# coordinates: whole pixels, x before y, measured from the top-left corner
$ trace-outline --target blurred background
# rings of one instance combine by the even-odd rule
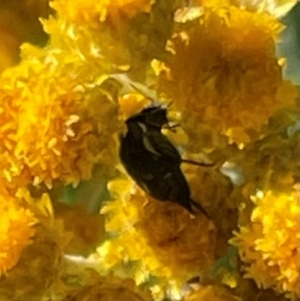
[[[47,18],[51,12],[48,0],[0,0],[0,37],[1,35],[0,44],[0,71],[11,65],[18,63],[19,59],[19,48],[22,43],[27,42],[37,45],[43,46],[47,43],[48,37],[43,30],[39,18]]]
[[[7,67],[18,63],[19,59],[19,47],[22,43],[27,42],[40,46],[46,45],[48,38],[47,34],[43,31],[39,18],[48,18],[49,15],[54,13],[49,4],[49,0],[0,0],[0,33],[1,37],[0,42],[0,72]],[[287,64],[284,70],[284,75],[293,81],[295,85],[300,85],[300,73],[297,72],[300,65],[300,2],[298,2],[288,14],[282,18],[283,23],[287,26],[286,30],[282,33],[281,41],[278,45],[278,55],[289,58]]]
[[[300,21],[299,23],[300,17],[300,1],[296,5],[286,16],[282,18],[283,23],[287,26],[286,30],[282,33],[282,42],[278,46],[278,55],[288,58],[287,64],[284,70],[284,76],[292,80],[295,85],[300,85],[300,74],[299,70],[300,62]]]

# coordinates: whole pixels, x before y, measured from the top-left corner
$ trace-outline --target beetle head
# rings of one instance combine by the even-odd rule
[[[150,126],[155,127],[161,129],[166,123],[167,125],[169,121],[167,117],[167,108],[163,107],[160,105],[152,105],[144,109],[139,113],[134,115],[127,119],[126,123],[131,122],[139,122],[145,124],[146,126]]]

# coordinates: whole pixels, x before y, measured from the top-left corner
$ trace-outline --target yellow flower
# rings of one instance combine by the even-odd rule
[[[101,162],[101,166],[108,176],[113,169],[113,164],[117,157],[117,152],[113,134],[118,132],[117,107],[113,100],[100,89],[101,82],[91,83],[99,74],[99,70],[93,72],[80,56],[55,49],[44,51],[25,44],[23,48],[24,59],[21,64],[16,67],[5,70],[0,79],[0,113],[1,117],[0,126],[0,144],[2,156],[6,156],[8,164],[5,174],[9,181],[20,176],[26,178],[25,185],[32,182],[36,185],[43,182],[50,188],[53,180],[60,179],[67,183],[77,184],[80,180],[90,178],[94,165]]]
[[[54,220],[53,217],[47,217],[40,215],[38,224],[36,227],[36,233],[31,245],[24,249],[17,265],[6,274],[5,278],[1,279],[0,286],[0,296],[5,300],[41,300],[50,287],[57,281],[58,273],[64,267],[62,259],[66,246],[70,240],[70,235],[64,231],[62,220]],[[20,228],[17,229],[21,236]],[[18,241],[22,241],[21,240],[18,236]]]
[[[275,289],[279,292],[284,292],[288,298],[300,296],[300,276],[299,272],[300,252],[300,236],[299,232],[300,210],[300,196],[299,191],[288,194],[283,193],[279,194],[271,191],[264,193],[258,192],[256,196],[252,198],[256,206],[251,215],[251,224],[242,226],[239,233],[235,231],[235,237],[231,239],[231,244],[238,247],[240,256],[245,265],[245,277],[254,279],[259,288],[267,288],[271,287]]]
[[[123,17],[130,18],[140,12],[149,12],[151,8],[153,1],[151,0],[109,0],[99,1],[99,2],[90,0],[86,1],[84,0],[66,1],[56,0],[51,3],[51,5],[58,13],[61,17],[65,19],[74,23],[87,23],[89,26],[93,24],[98,21],[103,22],[108,18],[112,23],[116,23],[119,19]]]
[[[137,283],[145,282],[151,274],[159,278],[162,289],[170,283],[179,289],[183,283],[193,276],[197,275],[212,264],[215,254],[216,233],[210,221],[201,214],[194,219],[184,209],[177,205],[169,202],[161,202],[151,199],[135,186],[132,181],[118,179],[110,183],[109,187],[116,199],[103,207],[102,213],[106,215],[106,231],[117,234],[116,238],[110,239],[110,245],[103,248],[109,247],[111,253],[120,254],[115,256],[99,247],[99,253],[108,256],[103,259],[106,265],[116,265],[118,258],[125,261],[138,261],[134,276]],[[109,263],[106,259],[111,258],[114,263]]]
[[[174,105],[183,113],[182,125],[190,139],[190,148],[197,152],[202,147],[220,147],[223,142],[220,135],[227,135],[229,144],[236,143],[241,147],[245,144],[258,137],[262,127],[275,112],[284,107],[296,106],[295,100],[297,96],[296,88],[289,82],[283,80],[281,74],[281,67],[275,55],[275,41],[283,26],[273,17],[265,13],[250,12],[233,6],[225,7],[219,8],[212,8],[204,7],[204,12],[198,24],[191,25],[184,31],[176,33],[168,47],[172,53],[169,60],[165,65],[170,71],[162,71],[160,77],[160,87],[174,101]],[[210,128],[211,141],[207,141],[206,145],[201,142],[206,128]],[[195,128],[199,129],[196,133]]]
[[[90,57],[97,56],[99,61],[100,60],[113,63],[115,68],[113,72],[117,70],[128,71],[132,77],[136,80],[144,78],[147,71],[148,63],[154,58],[165,56],[165,43],[172,33],[173,21],[171,17],[165,18],[166,15],[171,16],[175,10],[176,3],[172,1],[167,2],[163,1],[154,2],[153,0],[126,0],[84,1],[80,0],[72,1],[65,1],[57,0],[52,2],[53,8],[57,11],[57,15],[49,20],[43,21],[45,31],[51,35],[51,45],[61,45],[65,48],[75,47],[83,57]]]
[[[0,275],[5,273],[17,264],[24,248],[30,244],[36,231],[33,226],[37,223],[37,220],[32,212],[28,209],[24,208],[17,204],[17,202],[8,192],[1,188],[0,199],[0,210],[1,214],[0,233]]]
[[[238,165],[242,166],[247,181],[243,187],[242,192],[245,198],[250,201],[249,197],[255,193],[258,185],[266,190],[286,191],[287,187],[291,187],[298,176],[299,172],[299,165],[300,161],[298,147],[300,135],[300,132],[293,134],[293,137],[283,137],[282,133],[276,134],[270,134],[264,139],[248,145],[247,148],[233,159]],[[280,120],[280,125],[284,125],[284,121]],[[278,120],[276,117],[276,123]]]

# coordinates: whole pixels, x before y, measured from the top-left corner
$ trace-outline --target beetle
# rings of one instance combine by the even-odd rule
[[[164,126],[170,127],[167,115],[167,108],[159,104],[153,104],[145,108],[140,112],[130,117],[126,120],[127,132],[125,135],[120,135],[120,147],[119,154],[122,163],[130,177],[136,182],[138,186],[150,196],[161,201],[168,201],[179,204],[192,214],[195,213],[193,207],[195,207],[207,216],[207,214],[200,204],[190,198],[190,189],[187,181],[180,168],[181,163],[189,163],[204,166],[212,166],[212,164],[199,163],[189,160],[182,159],[180,153],[167,137],[161,131]]]

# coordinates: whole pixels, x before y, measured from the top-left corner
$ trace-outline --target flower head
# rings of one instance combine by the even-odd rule
[[[258,287],[267,288],[272,287],[278,291],[286,293],[287,296],[300,296],[300,276],[299,272],[300,252],[300,236],[299,231],[300,223],[300,204],[299,191],[288,194],[277,194],[271,191],[265,193],[259,192],[256,196],[252,198],[255,204],[255,208],[252,213],[251,218],[251,224],[241,227],[240,232],[235,232],[235,236],[230,242],[238,247],[240,256],[245,265],[245,277],[254,279]]]
[[[161,89],[168,94],[183,114],[183,120],[182,125],[191,139],[191,148],[199,150],[204,132],[204,125],[210,128],[211,146],[216,147],[221,144],[221,136],[226,136],[230,144],[235,143],[242,147],[246,143],[248,143],[260,133],[262,127],[275,112],[284,107],[295,106],[297,92],[291,83],[283,80],[281,74],[281,67],[275,55],[275,41],[283,27],[276,19],[265,13],[250,12],[233,6],[218,8],[212,8],[204,7],[204,12],[198,23],[174,35],[172,40],[168,47],[172,53],[170,59],[166,64],[170,71],[161,73],[160,80]],[[199,128],[198,134],[194,132],[195,127]]]
[[[212,263],[215,252],[216,234],[212,224],[204,216],[200,215],[195,219],[191,219],[188,213],[178,205],[167,202],[159,202],[148,197],[130,181],[118,179],[110,183],[110,188],[116,199],[103,207],[102,213],[106,215],[106,230],[116,236],[108,242],[110,246],[106,245],[99,249],[100,254],[106,254],[105,264],[113,266],[119,264],[123,261],[136,261],[138,266],[134,276],[138,283],[147,281],[150,275],[158,277],[162,287],[166,286],[170,281],[178,288],[191,277],[200,273]],[[109,247],[110,253],[104,250]],[[113,260],[110,264],[108,259]]]
[[[13,197],[5,190],[1,187],[0,200],[0,210],[1,214],[0,233],[0,251],[1,255],[0,260],[0,275],[7,272],[10,269],[15,266],[19,259],[24,248],[32,243],[32,239],[36,231],[37,230],[33,227],[37,222],[37,220],[32,212],[28,209],[21,207]]]
[[[69,238],[66,234],[61,231],[63,227],[61,222],[56,221],[50,224],[48,219],[48,226],[44,225],[38,227],[35,240],[22,254],[17,266],[8,273],[6,278],[1,282],[0,287],[1,296],[5,296],[9,300],[13,298],[17,300],[35,299],[40,300],[51,285],[57,281],[57,273],[62,267],[62,258],[65,244],[67,243]]]
[[[90,0],[86,1],[84,0],[66,1],[56,0],[51,3],[51,5],[59,14],[63,18],[74,23],[85,23],[89,25],[89,26],[98,21],[103,22],[108,19],[111,21],[117,21],[119,18],[124,17],[131,18],[139,12],[149,12],[151,8],[152,0],[106,0],[99,2]]]
[[[120,68],[128,68],[129,62],[131,61],[130,52],[126,43],[126,36],[130,30],[129,21],[138,14],[151,12],[152,0],[113,0],[95,1],[91,0],[85,1],[81,0],[69,1],[54,0],[51,5],[57,12],[56,18],[51,18],[43,21],[45,31],[52,35],[52,44],[62,45],[69,48],[71,45],[76,48],[80,47],[80,51],[83,56],[93,56],[113,62]],[[66,38],[69,40],[66,44]]]
[[[77,184],[81,179],[87,179],[91,177],[93,166],[101,162],[103,168],[109,173],[109,169],[113,169],[112,164],[117,156],[114,139],[112,134],[118,131],[117,108],[113,100],[94,84],[90,84],[89,80],[93,80],[93,72],[87,68],[81,68],[83,59],[70,53],[54,50],[46,52],[27,45],[23,46],[25,58],[19,66],[5,71],[0,79],[1,86],[0,91],[1,98],[0,105],[1,123],[0,121],[1,155],[7,157],[9,165],[6,170],[8,181],[19,176],[26,178],[27,183],[33,182],[34,186],[42,182],[51,187],[53,180],[60,179],[67,183]],[[98,75],[94,74],[94,79]]]

